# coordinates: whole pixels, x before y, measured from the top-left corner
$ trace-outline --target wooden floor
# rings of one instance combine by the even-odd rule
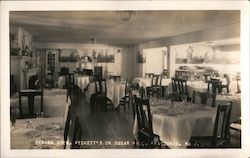
[[[81,148],[95,149],[102,148],[109,148],[113,149],[126,148],[126,149],[133,148],[133,116],[131,107],[125,111],[121,107],[120,111],[114,110],[115,111],[99,112],[94,112],[90,110],[90,106],[87,102],[83,92],[79,99],[79,103],[71,106],[71,111],[72,121],[69,134],[72,138],[75,117],[78,116],[80,120],[82,132],[81,139],[82,137],[82,142]]]

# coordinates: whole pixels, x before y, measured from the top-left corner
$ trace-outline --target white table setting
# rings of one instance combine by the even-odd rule
[[[124,82],[120,82],[108,81],[106,82],[107,88],[107,96],[113,103],[115,108],[117,108],[119,104],[121,97],[122,99],[125,95],[125,91],[126,83]],[[91,82],[88,87],[88,90],[86,92],[86,99],[89,103],[90,101],[90,99],[92,95],[96,92],[95,87],[95,83],[93,82]]]
[[[164,143],[171,148],[185,148],[189,145],[191,136],[212,136],[213,132],[214,123],[216,115],[216,108],[214,108],[200,104],[196,104],[183,102],[174,102],[172,106],[170,101],[159,101],[154,103],[150,106],[151,110],[153,129],[154,134],[160,135],[160,140]],[[136,137],[137,127],[137,117],[135,120],[133,133]]]

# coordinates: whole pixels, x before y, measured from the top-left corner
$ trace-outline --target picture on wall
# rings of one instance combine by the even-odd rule
[[[175,55],[176,64],[239,64],[240,62],[240,46],[239,44],[221,45],[211,45],[204,43],[200,43],[198,44],[188,44],[177,46],[175,46]]]
[[[137,63],[145,63],[146,62],[146,58],[144,56],[143,58],[143,53],[139,52],[138,51],[137,59]]]
[[[79,58],[85,60],[87,60],[89,62],[106,63],[114,63],[114,53],[113,51],[109,51],[109,49],[81,49],[77,51],[79,52]]]
[[[59,62],[77,62],[78,60],[78,51],[75,49],[59,49]]]

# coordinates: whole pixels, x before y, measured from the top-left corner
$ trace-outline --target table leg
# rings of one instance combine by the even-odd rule
[[[20,110],[20,117],[22,117],[24,115],[22,114],[22,101],[21,101],[21,95],[19,94],[19,110]],[[20,92],[19,92],[20,93]]]
[[[41,98],[41,108],[40,106],[41,109],[40,110],[42,114],[43,110],[43,93],[42,91]]]

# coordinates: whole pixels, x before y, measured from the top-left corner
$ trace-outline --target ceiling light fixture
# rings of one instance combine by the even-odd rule
[[[119,19],[124,22],[129,22],[133,21],[136,17],[137,16],[137,12],[135,11],[118,11]]]
[[[90,44],[97,44],[97,39],[95,38],[91,38],[90,40]]]

